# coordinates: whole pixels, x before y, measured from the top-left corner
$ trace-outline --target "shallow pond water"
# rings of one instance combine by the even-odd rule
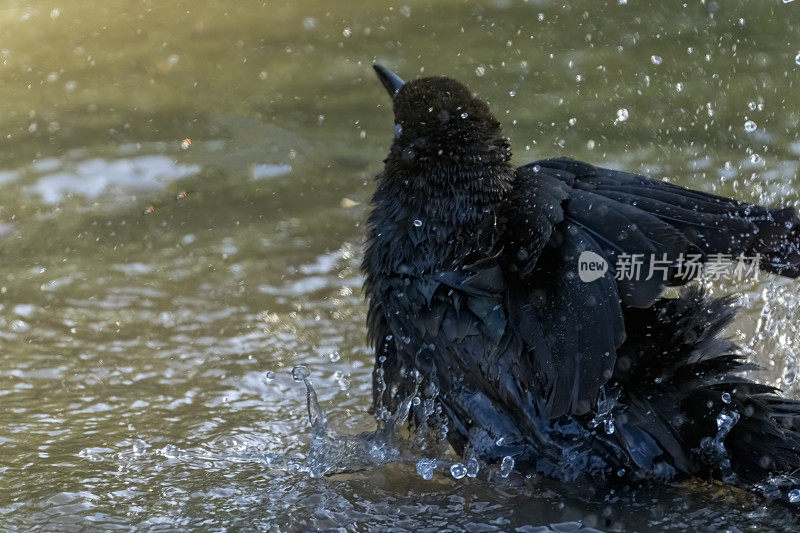
[[[310,434],[303,386],[290,377],[294,365],[306,365],[332,427],[345,434],[371,430],[371,359],[365,339],[365,311],[358,268],[367,201],[392,135],[390,104],[369,66],[378,59],[408,78],[424,73],[453,75],[489,100],[512,143],[517,163],[560,154],[668,178],[677,183],[766,203],[797,204],[800,161],[800,3],[783,0],[668,3],[631,0],[377,2],[88,2],[0,2],[0,402],[0,530],[161,529],[270,529],[521,530],[572,520],[606,530],[786,529],[795,518],[753,496],[701,483],[620,493],[481,474],[456,480],[443,468],[425,481],[411,463],[391,464],[317,479],[304,469]],[[716,292],[742,294],[745,311],[730,331],[766,369],[760,376],[796,397],[798,283],[765,276],[745,283],[711,284]]]

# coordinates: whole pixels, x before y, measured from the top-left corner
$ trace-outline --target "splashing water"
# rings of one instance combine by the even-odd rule
[[[481,470],[482,464],[473,454],[471,448],[466,451],[462,460],[454,462],[446,457],[445,449],[449,449],[446,439],[447,431],[446,425],[433,424],[435,410],[433,398],[427,398],[423,404],[418,397],[420,380],[415,378],[416,385],[411,394],[402,401],[394,413],[385,417],[385,422],[378,418],[378,429],[354,435],[339,434],[329,427],[326,413],[319,405],[317,394],[307,375],[302,379],[305,385],[309,422],[312,429],[310,446],[304,469],[314,478],[400,463],[414,465],[419,476],[426,480],[432,480],[437,469],[447,470],[453,479],[476,478]],[[409,439],[403,437],[402,431],[407,425],[412,405],[423,405]],[[508,455],[496,469],[502,478],[507,478],[513,470],[515,461]],[[435,396],[438,391],[432,389],[425,392]],[[420,457],[421,451],[435,457]]]
[[[401,448],[401,441],[397,436],[408,419],[411,405],[417,393],[416,388],[412,395],[403,400],[395,413],[387,417],[385,423],[375,431],[352,435],[340,434],[329,428],[326,414],[319,405],[316,392],[306,374],[302,379],[306,387],[306,395],[309,419],[312,430],[311,444],[307,460],[307,468],[310,475],[316,478],[329,474],[346,472],[384,465],[393,462],[409,462],[415,459]],[[432,477],[433,467],[429,471]],[[432,462],[434,469],[436,461]]]
[[[724,482],[731,484],[735,484],[737,480],[735,474],[732,469],[728,455],[724,443],[725,438],[733,427],[739,420],[739,413],[733,410],[724,410],[719,413],[716,420],[717,426],[717,434],[713,437],[706,437],[702,439],[700,448],[701,452],[708,464],[718,468]]]

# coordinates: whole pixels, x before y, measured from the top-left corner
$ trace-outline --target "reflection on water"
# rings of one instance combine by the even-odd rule
[[[269,529],[325,528],[435,530],[520,530],[573,521],[601,529],[785,528],[791,517],[747,493],[697,483],[632,491],[561,486],[468,462],[448,452],[391,440],[369,412],[372,373],[358,266],[366,203],[393,131],[387,100],[368,67],[377,57],[410,78],[423,71],[457,76],[490,101],[521,163],[549,155],[566,155],[667,177],[673,182],[767,203],[797,203],[800,68],[795,62],[800,3],[696,2],[677,7],[654,2],[504,2],[369,3],[181,2],[161,5],[113,1],[100,4],[83,1],[0,6],[0,188],[0,400],[0,528],[61,530],[171,527]],[[741,292],[746,311],[730,331],[766,368],[763,377],[797,396],[798,309],[795,282],[765,277],[736,285],[708,283],[716,292]],[[307,388],[290,375],[297,364],[307,367],[327,424],[323,433],[308,423]],[[311,475],[315,450],[333,453],[343,446],[363,463],[343,462],[319,478]]]

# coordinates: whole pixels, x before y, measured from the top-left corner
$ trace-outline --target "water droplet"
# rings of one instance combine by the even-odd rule
[[[10,328],[14,333],[20,333],[28,330],[29,328],[28,323],[22,320],[15,320],[10,323]]]
[[[781,1],[785,4],[791,3],[795,0],[783,0]]]
[[[625,122],[629,117],[629,113],[627,109],[626,108],[622,108],[617,110],[617,121],[621,122]]]
[[[724,438],[733,426],[739,421],[739,416],[738,412],[732,411],[723,411],[717,416],[716,420],[718,429],[718,437]]]
[[[274,379],[275,375],[273,371],[266,371],[264,375],[264,381],[266,382],[270,382]]]
[[[473,457],[468,460],[466,466],[467,470],[466,475],[472,478],[476,477],[479,471],[479,464],[476,458]]]
[[[415,396],[412,400],[412,405],[415,406],[419,406],[421,402],[421,399],[417,396]]]
[[[514,97],[516,94],[516,92],[512,90],[513,91],[509,91],[509,95],[510,97]]]
[[[485,68],[482,66],[478,66],[475,71],[476,75],[479,76],[483,76],[485,73]]]
[[[158,451],[161,455],[167,458],[174,458],[178,457],[179,451],[177,447],[171,444],[168,444]]]
[[[505,456],[501,463],[500,471],[500,475],[505,478],[510,474],[514,467],[514,459],[510,456]]]
[[[618,477],[623,477],[625,474],[625,470],[626,469],[622,468],[616,472]]]
[[[570,118],[568,122],[570,126],[574,126],[577,122],[577,119],[575,118]]]
[[[653,64],[656,65],[660,65],[662,62],[663,61],[661,57],[656,55],[651,55],[650,59]]]
[[[310,376],[310,372],[308,368],[304,365],[298,365],[293,368],[292,372],[292,376],[295,381],[301,381],[308,378]]]
[[[331,353],[328,356],[331,362],[336,362],[340,360],[341,356],[339,352],[335,351]]]
[[[800,489],[794,489],[790,491],[789,491],[787,495],[787,497],[790,503],[796,503],[800,502]],[[786,3],[786,0],[783,1]]]
[[[744,125],[745,131],[750,132],[754,132],[757,128],[757,126],[755,122],[751,120],[747,120]]]
[[[798,52],[794,59],[795,59],[795,63],[799,66],[800,66],[800,52]]]
[[[148,445],[144,440],[140,439],[136,439],[132,445],[132,450],[135,455],[141,455],[145,452]]]
[[[468,118],[468,113],[465,112],[460,115],[460,116],[463,120],[464,119]]]
[[[722,401],[727,404],[731,403],[731,395],[727,392],[723,392],[721,396]]]
[[[466,476],[467,472],[467,468],[464,464],[460,463],[454,463],[450,468],[451,475],[456,479],[460,479]]]
[[[344,28],[342,32],[343,36],[345,37],[349,37],[351,34],[351,29],[349,28]]]
[[[417,462],[416,467],[417,472],[423,479],[428,480],[432,479],[436,465],[436,460],[432,459],[422,459]]]
[[[762,159],[760,155],[755,153],[754,153],[749,158],[751,162],[752,163],[756,164],[761,162]]]
[[[416,219],[413,221],[413,225],[416,227],[420,227],[424,224],[423,223],[420,219]]]

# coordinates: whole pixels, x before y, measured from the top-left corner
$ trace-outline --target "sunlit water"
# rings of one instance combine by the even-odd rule
[[[347,458],[320,478],[308,456],[313,437],[304,384],[290,375],[297,364],[307,367],[331,436],[355,435],[377,430],[370,405],[372,360],[365,339],[365,312],[358,269],[365,208],[393,130],[387,98],[368,67],[377,58],[407,76],[444,73],[460,78],[490,101],[521,163],[549,155],[565,155],[669,178],[677,183],[766,203],[796,204],[800,121],[800,2],[691,2],[685,5],[634,1],[497,1],[471,3],[308,2],[44,3],[0,5],[0,335],[0,528],[68,530],[87,528],[388,528],[436,531],[450,529],[535,531],[536,527],[575,521],[600,529],[785,529],[794,518],[754,496],[702,483],[627,491],[559,486],[482,465],[476,474],[446,451],[384,447],[383,454],[358,463]],[[766,369],[760,376],[797,397],[798,283],[766,276],[757,281],[710,283],[718,293],[742,293],[745,312],[730,331]]]

